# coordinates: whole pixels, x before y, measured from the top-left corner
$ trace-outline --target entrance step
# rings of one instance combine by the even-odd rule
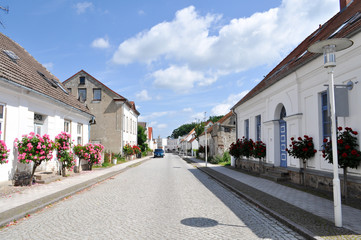
[[[268,168],[265,173],[261,174],[261,177],[277,182],[284,182],[290,180],[290,177],[288,171],[282,168],[272,167],[274,168]]]
[[[35,181],[37,183],[39,183],[43,184],[52,182],[58,180],[62,178],[61,175],[57,175],[52,172],[36,172],[34,175]]]

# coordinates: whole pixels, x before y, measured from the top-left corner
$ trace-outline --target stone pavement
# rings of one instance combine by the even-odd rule
[[[334,239],[361,239],[361,210],[356,209],[348,206],[342,205],[343,222],[343,228],[338,228],[334,226],[334,210],[332,201],[301,191],[285,186],[281,185],[269,180],[249,175],[224,167],[218,165],[208,164],[205,168],[205,162],[194,158],[185,157],[185,161],[191,161],[197,167],[228,187],[265,210],[284,223],[287,223],[304,234],[314,238],[327,239],[329,238]]]
[[[29,187],[27,187],[18,192],[13,193],[9,195],[1,196],[0,201],[0,227],[6,225],[15,220],[17,220],[27,215],[35,212],[43,208],[48,205],[58,201],[73,194],[89,187],[97,183],[112,177],[128,168],[150,159],[150,156],[134,160],[113,166],[113,167],[102,169],[98,169],[91,171],[83,171],[82,174],[62,179],[61,181],[57,181],[46,184]]]
[[[207,163],[208,167],[204,166],[204,162],[196,159],[184,157],[185,160],[217,180],[236,193],[254,204],[294,230],[310,239],[361,239],[361,218],[361,211],[347,206],[343,206],[343,222],[344,228],[338,228],[333,225],[333,202],[307,193],[290,188],[262,178],[252,176],[224,167]],[[105,169],[101,169],[81,174],[58,181],[26,189],[20,192],[16,193],[0,198],[0,226],[4,226],[13,221],[35,212],[53,203],[102,181],[112,177],[132,166],[139,164],[144,161],[150,159],[149,157],[131,161]]]

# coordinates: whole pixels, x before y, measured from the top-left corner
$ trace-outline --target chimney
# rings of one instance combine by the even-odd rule
[[[350,4],[351,2],[352,4],[353,0],[340,0],[340,11],[341,11],[348,7]]]

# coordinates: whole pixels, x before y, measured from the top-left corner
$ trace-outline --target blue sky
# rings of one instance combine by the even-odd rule
[[[0,18],[5,27],[0,27],[1,31],[22,46],[51,72],[62,81],[83,69],[115,91],[135,103],[141,115],[139,120],[147,122],[154,130],[154,136],[168,137],[179,125],[203,119],[205,111],[207,117],[226,114],[232,106],[250,90],[295,47],[309,34],[339,11],[339,0],[256,0],[252,1],[240,0],[139,0],[127,1],[95,0],[91,1],[59,0],[0,0],[0,5],[9,6],[9,14],[0,13]]]

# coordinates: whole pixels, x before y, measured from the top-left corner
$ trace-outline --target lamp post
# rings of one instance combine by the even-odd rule
[[[308,51],[314,53],[323,53],[324,61],[324,67],[328,69],[328,73],[330,77],[329,90],[330,95],[329,97],[330,101],[331,113],[331,123],[332,145],[333,167],[333,187],[334,209],[335,227],[342,227],[342,211],[340,183],[338,169],[337,134],[336,118],[335,101],[334,84],[334,80],[333,71],[336,66],[336,57],[335,52],[340,51],[352,46],[353,42],[351,40],[344,38],[337,38],[335,39],[331,39],[320,41],[312,45],[308,49]]]
[[[205,165],[207,168],[207,147],[208,149],[207,144],[207,125],[205,125]]]

